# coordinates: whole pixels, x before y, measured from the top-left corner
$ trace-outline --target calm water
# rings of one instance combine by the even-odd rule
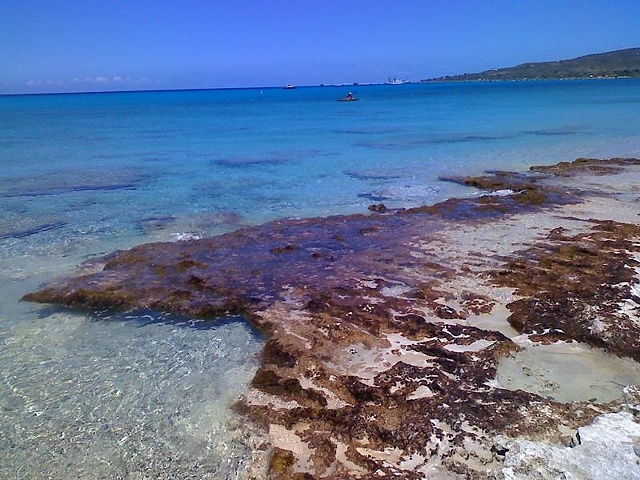
[[[139,243],[215,234],[276,218],[363,212],[370,203],[383,202],[388,206],[406,206],[436,202],[455,195],[472,195],[476,192],[436,180],[442,175],[477,173],[489,169],[519,169],[581,157],[640,156],[640,80],[444,84],[168,92],[0,97],[0,478],[208,478],[235,478],[250,457],[250,448],[227,407],[243,392],[257,367],[262,339],[237,318],[215,327],[149,312],[111,317],[49,308],[18,302],[20,297],[43,282],[73,270],[82,260]],[[351,89],[361,101],[348,103],[334,101]]]

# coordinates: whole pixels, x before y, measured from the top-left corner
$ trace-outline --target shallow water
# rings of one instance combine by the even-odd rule
[[[624,395],[624,386],[640,384],[640,364],[628,358],[621,358],[584,344],[559,342],[554,344],[546,345],[530,344],[512,356],[501,359],[497,371],[497,380],[500,387],[515,390],[519,389],[555,399],[562,402],[585,401],[604,403],[620,398]]]
[[[260,341],[247,325],[238,319],[220,326],[207,326],[176,319],[170,321],[160,314],[144,313],[110,318],[106,315],[91,317],[66,311],[37,311],[37,319],[23,321],[2,332],[0,362],[13,368],[0,371],[1,452],[0,478],[136,478],[140,474],[147,478],[233,478],[250,456],[252,447],[229,415],[228,408],[245,389],[257,366]]]
[[[553,163],[583,156],[640,156],[640,80],[532,82],[349,87],[362,101],[346,103],[335,102],[348,88],[249,89],[245,90],[0,97],[0,431],[0,478],[208,478],[235,478],[252,455],[236,419],[226,408],[248,387],[263,340],[242,322],[227,322],[217,327],[196,328],[187,322],[118,317],[97,319],[92,313],[57,310],[19,302],[20,297],[44,282],[74,270],[82,261],[140,243],[216,234],[277,218],[364,212],[370,203],[384,202],[389,208],[433,203],[457,195],[475,195],[475,191],[437,180],[439,176],[473,174],[489,169],[523,169],[532,164]]]

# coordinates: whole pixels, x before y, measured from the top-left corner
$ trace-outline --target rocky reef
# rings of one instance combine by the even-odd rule
[[[552,476],[563,470],[523,452],[527,445],[550,445],[560,450],[581,448],[580,430],[602,421],[603,415],[622,415],[633,426],[640,398],[636,389],[619,387],[614,399],[597,396],[567,402],[560,399],[561,384],[546,385],[546,391],[504,388],[497,379],[500,362],[533,345],[584,345],[621,360],[640,362],[640,233],[638,192],[640,159],[578,160],[547,167],[534,167],[527,173],[493,172],[481,177],[449,179],[482,191],[470,197],[412,209],[391,210],[379,203],[367,214],[323,218],[282,220],[207,239],[143,245],[93,261],[75,275],[52,283],[23,299],[90,309],[150,309],[206,317],[240,313],[268,335],[261,364],[248,393],[234,408],[264,430],[271,459],[264,475],[274,479],[364,479],[525,478],[535,460]],[[531,364],[518,375],[547,375]],[[633,454],[626,471],[640,476]],[[610,449],[633,449],[625,442]]]

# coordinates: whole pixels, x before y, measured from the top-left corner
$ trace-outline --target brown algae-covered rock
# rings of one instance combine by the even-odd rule
[[[102,270],[65,279],[26,296],[25,300],[95,309],[153,309],[200,316],[240,313],[267,334],[261,365],[246,396],[234,407],[266,431],[273,451],[269,469],[272,479],[311,478],[344,479],[498,478],[509,447],[496,447],[496,436],[566,443],[567,432],[590,423],[598,414],[621,409],[625,399],[594,405],[588,401],[564,402],[534,392],[503,388],[496,379],[499,362],[532,343],[579,342],[640,362],[639,291],[640,227],[628,211],[639,208],[596,189],[602,173],[640,172],[640,160],[616,159],[609,161],[583,160],[536,169],[529,175],[501,172],[457,181],[490,191],[487,195],[469,199],[452,199],[437,205],[395,211],[376,204],[370,214],[296,220],[282,220],[207,239],[139,246],[107,256]],[[613,201],[613,209],[599,215],[626,211],[625,218],[592,218],[581,213],[580,202]],[[589,177],[588,195],[580,189],[580,179]]]

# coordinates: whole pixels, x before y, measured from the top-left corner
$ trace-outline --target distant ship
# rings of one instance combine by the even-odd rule
[[[409,81],[403,79],[399,79],[394,77],[395,78],[389,78],[385,83],[385,84],[390,85],[399,85],[409,83]]]
[[[289,90],[290,89],[294,89],[298,88],[294,85],[288,84],[284,86],[283,89]]]

